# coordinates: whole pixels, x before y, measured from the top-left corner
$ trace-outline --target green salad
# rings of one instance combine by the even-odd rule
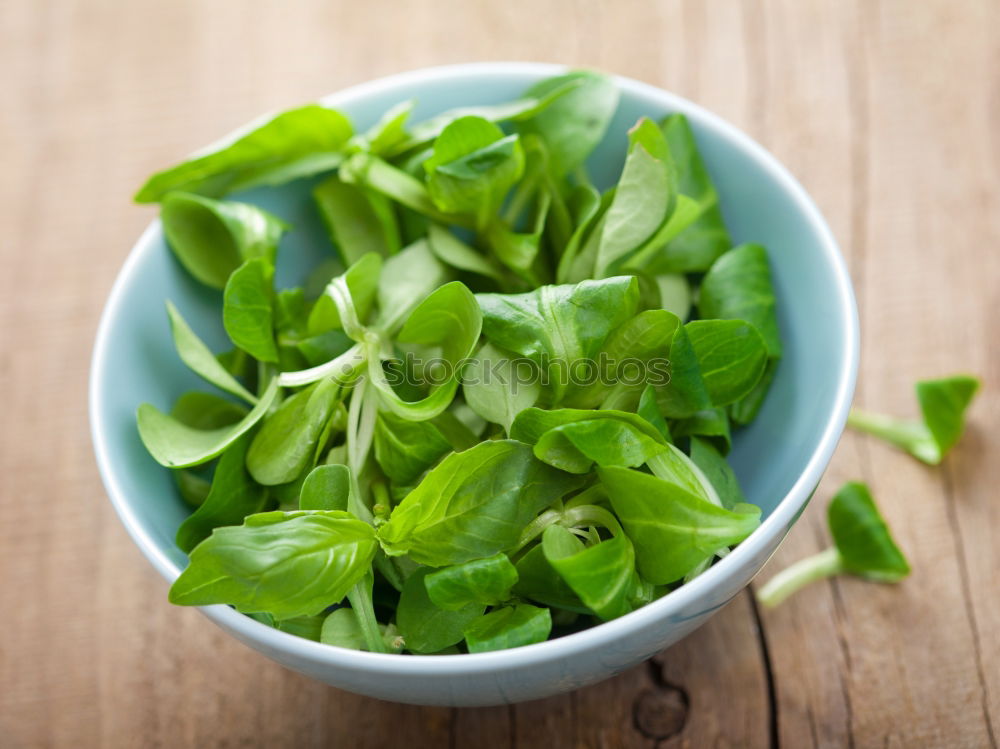
[[[620,94],[610,77],[582,70],[541,81],[507,104],[465,108],[411,123],[414,102],[400,102],[367,131],[356,132],[346,115],[318,104],[293,109],[149,179],[135,199],[160,204],[164,234],[175,257],[196,281],[215,290],[232,350],[212,352],[169,301],[167,311],[177,355],[213,389],[182,394],[168,414],[147,403],[138,408],[138,432],[153,458],[174,473],[179,494],[193,508],[175,539],[191,561],[170,589],[170,601],[184,605],[227,604],[271,627],[328,644],[382,653],[448,654],[502,649],[535,643],[630,613],[701,574],[757,528],[761,510],[747,503],[727,459],[733,431],[755,419],[783,354],[767,253],[759,244],[732,245],[712,181],[684,115],[639,120],[628,131],[611,129]],[[282,238],[297,228],[257,206],[224,197],[253,186],[274,189],[301,178],[311,178],[313,206],[329,232],[329,258],[296,288],[274,288]],[[599,187],[588,178],[587,157],[605,140],[626,154],[616,183]]]

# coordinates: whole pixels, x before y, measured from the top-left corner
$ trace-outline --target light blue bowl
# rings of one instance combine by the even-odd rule
[[[642,115],[658,118],[675,111],[687,114],[722,198],[723,211],[735,242],[762,242],[770,251],[786,354],[759,418],[736,437],[731,461],[750,501],[763,508],[763,524],[733,552],[697,579],[636,612],[573,635],[509,651],[453,656],[400,656],[366,653],[319,644],[271,629],[222,605],[203,607],[207,616],[235,637],[284,665],[338,687],[387,700],[436,705],[486,705],[545,697],[596,682],[642,661],[687,635],[744,588],[767,560],[803,510],[829,462],[844,426],[856,380],[859,338],[856,308],[848,272],[825,221],[799,183],[764,149],[735,128],[692,103],[646,84],[620,77],[622,100],[606,141],[591,160],[592,173],[603,187],[612,183],[621,167],[626,143],[624,132]],[[152,460],[138,438],[134,416],[137,405],[145,400],[166,409],[183,390],[205,387],[174,355],[163,300],[173,300],[197,332],[220,351],[227,344],[220,321],[220,295],[199,285],[182,270],[165,245],[159,222],[153,222],[138,240],[115,283],[101,320],[94,351],[90,387],[91,426],[98,464],[111,501],[136,544],[167,581],[174,581],[187,560],[173,542],[176,529],[187,513],[167,472]],[[377,80],[325,98],[324,103],[347,111],[359,129],[367,128],[387,108],[404,99],[417,97],[416,120],[456,106],[496,103],[515,98],[532,83],[564,69],[544,64],[486,63],[426,69]],[[243,195],[290,221],[297,230],[281,245],[278,286],[300,282],[307,270],[331,252],[311,206],[306,182],[280,189],[255,191]]]

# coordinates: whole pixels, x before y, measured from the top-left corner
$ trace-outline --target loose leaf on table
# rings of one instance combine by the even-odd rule
[[[445,610],[435,605],[429,597],[426,586],[426,576],[432,571],[422,567],[411,574],[404,583],[397,610],[396,624],[404,640],[406,649],[416,653],[434,653],[461,642],[465,628],[483,614],[485,604],[471,603],[456,610]]]
[[[748,322],[754,326],[763,338],[770,358],[781,358],[782,348],[776,313],[777,305],[766,250],[759,244],[743,244],[725,253],[715,261],[704,277],[699,292],[698,307],[701,318],[737,319]]]
[[[175,192],[167,195],[162,204],[161,219],[167,242],[174,254],[189,273],[204,284],[221,290],[224,286],[230,274],[246,260],[262,257],[273,263],[280,238],[290,227],[279,218],[253,205],[231,201],[219,201],[188,193]]]
[[[546,559],[579,597],[582,602],[600,618],[606,621],[628,613],[634,608],[634,596],[640,584],[635,569],[635,558],[632,544],[624,534],[619,534],[586,548],[578,537],[562,526],[552,525],[543,533],[542,548]]]
[[[483,333],[495,345],[528,358],[547,371],[555,402],[574,391],[569,382],[569,368],[596,356],[610,332],[634,315],[638,304],[639,291],[636,278],[623,276],[595,281],[585,281],[575,285],[544,286],[526,294],[481,294],[475,295],[483,312]]]
[[[517,122],[516,129],[520,134],[535,134],[541,137],[548,147],[551,172],[559,178],[580,167],[603,138],[617,107],[619,96],[618,88],[609,76],[589,71],[574,71],[563,75],[545,79],[528,89],[525,96],[542,97],[572,82],[578,84],[531,117]]]
[[[764,606],[775,607],[793,593],[811,582],[838,574],[846,573],[877,582],[894,583],[904,578],[911,572],[908,562],[894,541],[884,520],[880,514],[866,485],[858,482],[848,482],[836,494],[828,507],[827,518],[835,546],[797,562],[778,573],[757,591],[757,597]]]
[[[134,197],[140,203],[160,201],[169,191],[184,190],[204,195],[217,196],[258,185],[277,185],[302,177],[333,169],[342,161],[344,147],[352,133],[352,125],[343,114],[314,103],[278,114],[269,120],[179,164],[152,176]]]
[[[470,604],[480,604],[486,606],[496,605],[508,599],[512,588],[518,581],[517,571],[506,555],[501,553],[492,556],[474,560],[433,571],[426,576],[425,583],[429,597],[436,606],[448,610],[458,610]]]
[[[229,604],[244,612],[268,612],[278,620],[315,615],[343,599],[352,586],[368,572],[377,547],[372,527],[343,512],[271,512],[248,516],[242,526],[218,528],[191,552],[189,565],[170,588],[170,602],[183,605]]]
[[[747,501],[743,493],[733,469],[711,441],[693,435],[690,440],[690,458],[715,489],[724,507],[730,509]]]
[[[467,405],[486,421],[502,425],[509,434],[514,418],[522,411],[534,405],[540,396],[541,391],[536,368],[528,362],[512,360],[507,353],[487,342],[475,355],[463,371],[463,392]]]
[[[396,415],[409,420],[424,420],[433,418],[446,409],[453,399],[458,386],[461,365],[471,353],[479,338],[482,325],[482,314],[474,296],[462,282],[454,281],[440,287],[425,298],[411,313],[396,337],[397,343],[420,355],[424,362],[432,362],[440,367],[440,371],[430,369],[425,374],[426,396],[417,400],[405,400],[392,386],[384,373],[381,362],[375,357],[370,358],[368,371],[371,381],[378,390],[383,404]]]
[[[669,219],[675,207],[677,197],[677,175],[666,140],[661,130],[650,120],[642,118],[629,133],[629,148],[621,176],[616,186],[614,196],[604,218],[595,263],[595,276],[599,278],[614,274],[635,253],[639,251]]]
[[[675,114],[666,118],[661,126],[665,135],[673,161],[677,169],[679,198],[678,207],[656,242],[651,242],[648,266],[653,273],[682,273],[706,271],[716,259],[732,246],[719,205],[718,194],[700,154],[687,118],[682,114]]]
[[[166,467],[177,468],[199,465],[216,457],[263,418],[270,408],[278,392],[278,379],[272,379],[253,409],[240,421],[228,426],[203,430],[190,427],[147,403],[140,405],[137,411],[137,421],[140,437],[153,458]]]
[[[465,640],[470,653],[475,653],[507,649],[545,641],[549,636],[552,626],[551,614],[548,608],[539,608],[523,602],[495,610],[476,619],[465,628]]]
[[[168,300],[167,308],[174,344],[180,358],[190,369],[208,382],[253,404],[258,399],[246,389],[220,362],[189,326],[175,306]]]
[[[381,256],[388,256],[399,251],[401,246],[399,228],[391,202],[384,196],[362,187],[346,183],[335,175],[322,182],[313,189],[313,196],[331,238],[345,264],[350,265],[369,252]]]
[[[300,510],[335,510],[346,511],[348,507],[348,500],[351,484],[350,470],[345,465],[335,464],[317,466],[308,473],[300,489],[299,506]]]
[[[223,320],[226,331],[233,343],[260,361],[277,363],[278,355],[274,334],[275,319],[273,283],[274,268],[266,258],[256,258],[247,261],[233,272],[225,286],[223,305]]]
[[[678,580],[721,548],[739,543],[760,524],[760,510],[752,505],[740,505],[730,511],[698,497],[675,484],[632,469],[610,467],[598,469],[598,473],[619,519],[634,544],[639,571],[644,579],[655,585],[667,584]]]
[[[210,535],[215,528],[240,524],[246,516],[262,511],[266,500],[266,491],[250,479],[245,467],[245,458],[250,439],[250,435],[244,435],[223,453],[215,470],[208,495],[203,503],[177,528],[176,543],[183,551],[188,552]]]
[[[446,126],[435,140],[431,156],[424,162],[429,193],[437,208],[445,213],[469,217],[478,229],[483,229],[493,221],[509,190],[522,175],[525,161],[523,149],[517,135],[506,136],[498,126],[483,118],[470,116],[457,119]]]
[[[401,486],[411,486],[421,475],[444,455],[452,450],[452,445],[432,421],[414,421],[401,418],[390,411],[378,413],[373,440],[376,459],[386,476],[395,484]]]
[[[524,526],[543,509],[580,484],[580,480],[552,468],[535,459],[529,446],[515,441],[505,440],[484,442],[466,451],[449,455],[425,476],[421,483],[394,508],[389,521],[379,529],[378,535],[384,549],[392,556],[406,554],[414,561],[436,567],[457,564],[495,554],[515,547]]]
[[[766,344],[755,327],[741,320],[698,320],[688,323],[684,326],[698,360],[701,376],[714,406],[724,406],[737,401],[753,390],[764,372],[768,357]]]
[[[922,416],[922,421],[906,420],[853,408],[847,422],[853,428],[870,433],[899,447],[925,463],[933,465],[938,464],[959,439],[964,429],[965,413],[981,384],[978,378],[966,375],[957,375],[947,378],[923,381],[916,383],[916,393]]]
[[[312,458],[316,443],[340,396],[340,386],[333,380],[327,379],[301,390],[285,400],[269,417],[253,438],[247,456],[247,467],[254,479],[264,485],[282,484],[296,479],[306,468]]]

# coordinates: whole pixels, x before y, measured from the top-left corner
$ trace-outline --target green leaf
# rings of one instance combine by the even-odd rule
[[[714,261],[732,246],[719,205],[717,192],[698,150],[694,137],[686,117],[680,113],[668,117],[661,125],[678,175],[679,201],[674,214],[655,240],[649,243],[648,269],[655,273],[682,273],[707,271]]]
[[[476,354],[463,371],[463,392],[467,405],[486,421],[502,425],[509,434],[514,418],[522,411],[534,405],[540,396],[541,391],[536,368],[523,361],[517,362],[492,344],[486,343]]]
[[[377,193],[422,217],[446,224],[459,222],[459,218],[445,213],[438,209],[424,182],[405,171],[369,153],[355,153],[342,164],[338,173],[341,180],[347,183],[364,187]],[[414,216],[403,210],[400,216],[403,237],[409,236],[407,221]]]
[[[664,134],[650,119],[642,118],[629,133],[629,148],[624,167],[602,227],[595,265],[595,276],[602,277],[613,274],[630,256],[641,249],[669,219],[676,203],[677,177]]]
[[[399,251],[401,245],[398,225],[391,202],[382,195],[365,188],[343,182],[336,174],[316,186],[313,191],[314,199],[332,240],[345,264],[350,265],[356,262],[367,253],[374,253],[379,256],[389,256]]]
[[[697,436],[710,439],[723,454],[728,454],[731,448],[731,430],[726,408],[715,408],[698,411],[683,419],[675,421],[673,425],[673,431],[676,436]]]
[[[278,620],[315,615],[342,599],[351,588],[369,569],[377,547],[372,527],[343,512],[269,512],[248,517],[242,526],[218,528],[191,552],[189,565],[170,588],[170,602],[182,605],[230,604],[243,612],[268,612]]]
[[[550,610],[522,603],[498,609],[476,619],[465,628],[465,639],[470,653],[476,653],[506,649],[542,642],[548,639],[552,626]]]
[[[504,281],[503,274],[490,257],[479,252],[460,240],[449,230],[435,223],[431,223],[428,228],[428,235],[427,239],[429,247],[438,260],[454,268],[494,279],[500,282]]]
[[[882,582],[895,582],[909,575],[910,568],[904,556],[895,543],[884,520],[875,505],[867,486],[858,482],[849,482],[838,491],[828,508],[828,524],[845,571],[865,578]]]
[[[214,394],[196,391],[190,391],[182,394],[175,402],[171,410],[170,415],[179,422],[195,429],[208,430],[229,426],[238,422],[248,413],[248,409],[241,405]]]
[[[432,571],[421,567],[407,578],[404,584],[396,614],[396,623],[405,642],[406,649],[416,653],[434,653],[462,641],[464,629],[482,614],[485,608],[483,604],[471,603],[455,611],[442,609],[434,604],[428,595],[425,578]]]
[[[176,543],[184,552],[189,552],[209,535],[215,528],[240,524],[246,516],[262,511],[266,500],[266,491],[250,479],[245,467],[245,458],[250,439],[249,435],[244,435],[224,452],[215,470],[208,495],[198,509],[181,524],[176,535]]]
[[[574,187],[569,196],[568,201],[572,216],[574,227],[559,259],[556,276],[559,283],[579,282],[592,276],[596,254],[605,213],[614,195],[614,188],[608,191],[603,195],[592,185],[585,183]]]
[[[643,578],[657,586],[677,581],[721,548],[737,544],[747,537],[760,523],[760,510],[750,505],[737,506],[737,511],[727,510],[698,497],[675,484],[632,469],[610,467],[597,470],[617,515],[634,545],[639,571]]]
[[[470,604],[479,604],[485,606],[494,606],[508,599],[512,586],[518,582],[518,575],[514,566],[505,554],[499,553],[492,556],[447,567],[429,573],[425,579],[428,596],[435,605],[446,610],[458,610]]]
[[[383,265],[381,257],[373,252],[360,257],[342,274],[332,279],[326,286],[323,293],[316,301],[309,315],[307,327],[309,335],[316,336],[345,327],[338,302],[344,307],[350,318],[350,322],[360,324],[367,320],[370,314],[378,292]],[[344,332],[357,333],[353,330]]]
[[[403,399],[394,389],[386,377],[381,364],[375,357],[369,359],[369,377],[378,390],[383,404],[396,415],[411,420],[425,420],[436,416],[446,409],[453,399],[458,386],[461,365],[471,353],[479,338],[482,325],[482,316],[475,298],[465,285],[456,281],[442,286],[430,294],[414,309],[396,337],[396,342],[422,354],[425,362],[435,362],[440,368],[426,371],[427,396],[415,401]]]
[[[340,386],[333,380],[327,379],[305,388],[285,400],[268,418],[254,437],[247,455],[247,467],[254,480],[266,486],[281,484],[294,480],[306,469],[313,455],[316,443],[340,396]]]
[[[770,359],[761,378],[752,391],[735,403],[730,405],[727,410],[730,420],[739,425],[747,425],[755,419],[761,407],[773,381],[778,365],[778,359]]]
[[[374,154],[382,155],[390,151],[407,139],[406,124],[416,103],[416,99],[410,99],[398,103],[384,113],[376,124],[371,127],[363,136],[369,150]]]
[[[434,291],[451,279],[446,267],[439,262],[431,251],[427,240],[421,239],[384,261],[381,274],[378,279],[377,294],[379,313],[376,323],[380,329],[391,333],[396,331],[410,315],[414,309]]]
[[[761,604],[770,608],[778,605],[791,595],[812,582],[846,572],[874,582],[895,583],[909,575],[910,569],[908,562],[894,541],[884,520],[881,516],[866,485],[856,482],[849,482],[840,489],[829,505],[827,519],[835,546],[800,560],[781,571],[757,590],[757,597]]]
[[[748,322],[756,327],[766,343],[769,358],[781,358],[782,348],[776,313],[776,302],[766,250],[758,244],[743,244],[722,255],[711,267],[704,277],[699,291],[698,308],[702,318],[736,319]]]
[[[541,137],[548,147],[552,173],[559,178],[582,165],[596,146],[602,141],[617,107],[619,96],[618,88],[609,76],[589,71],[574,71],[564,75],[547,78],[528,89],[526,96],[541,97],[558,90],[570,82],[577,82],[576,86],[530,118],[519,121],[515,129],[522,134],[535,134]]]
[[[315,466],[308,474],[301,487],[298,507],[302,510],[326,510],[346,511],[348,506],[348,500],[351,484],[350,471],[346,465],[336,464]]]
[[[345,607],[336,609],[326,616],[320,631],[320,641],[325,644],[356,650],[366,650],[366,642],[357,618],[351,609]]]
[[[660,297],[660,307],[675,314],[682,322],[688,319],[690,315],[692,300],[692,294],[691,285],[686,276],[679,274],[661,274],[653,277]]]
[[[591,610],[583,603],[562,577],[547,561],[541,543],[530,548],[515,564],[519,579],[512,591],[517,595],[554,608],[590,615]]]
[[[249,260],[232,273],[225,287],[223,307],[223,321],[226,331],[233,343],[260,361],[276,363],[279,359],[274,336],[274,295],[272,285],[274,269],[269,260],[261,257]]]
[[[280,631],[288,633],[306,639],[317,642],[321,642],[321,634],[325,619],[321,614],[314,616],[303,616],[276,622],[275,627]]]
[[[478,228],[483,229],[493,221],[507,193],[523,174],[525,161],[524,152],[517,135],[505,136],[500,128],[483,118],[469,116],[456,119],[445,127],[434,143],[433,153],[424,163],[429,194],[437,208],[445,213],[466,216],[472,219]]]
[[[647,385],[641,394],[637,410],[637,414],[654,426],[667,442],[672,442],[672,436],[668,425],[656,401],[655,390],[652,385]]]
[[[688,323],[684,326],[697,357],[701,375],[713,405],[724,406],[737,401],[753,390],[763,374],[768,358],[766,344],[754,326],[742,320],[699,320]]]
[[[737,478],[731,467],[722,455],[710,441],[692,435],[690,442],[691,459],[710,482],[715,489],[724,507],[730,509],[747,501],[741,489]]]
[[[702,375],[698,358],[686,326],[679,326],[676,330],[669,348],[670,379],[666,386],[657,389],[657,401],[664,415],[670,418],[685,418],[712,407],[712,401]]]
[[[666,449],[662,437],[652,438],[625,421],[613,418],[597,418],[565,424],[554,428],[541,435],[533,450],[536,457],[546,463],[567,472],[582,474],[587,473],[595,463],[601,466],[621,466],[636,467],[645,463],[651,458]]]
[[[186,270],[199,281],[214,288],[222,289],[233,271],[247,260],[259,257],[274,261],[279,239],[290,228],[281,219],[253,205],[230,201],[219,201],[183,192],[172,192],[164,198],[161,210],[161,218],[168,245]]]
[[[595,281],[585,281],[575,285],[544,286],[526,294],[477,294],[476,298],[483,312],[483,333],[495,345],[526,357],[537,364],[547,375],[556,403],[573,390],[569,381],[569,368],[596,356],[610,332],[635,314],[638,303],[638,285],[634,277],[617,277]]]
[[[486,441],[466,451],[450,455],[427,474],[421,482],[393,511],[388,522],[379,529],[379,538],[388,555],[408,554],[415,562],[436,567],[458,564],[498,553],[514,547],[524,526],[540,511],[578,485],[580,480],[557,471],[535,459],[529,446],[515,441]]]
[[[429,421],[416,421],[404,419],[384,410],[378,414],[373,440],[376,459],[386,476],[395,484],[401,486],[411,486],[421,475],[444,455],[452,450],[452,446],[435,424]]]
[[[174,343],[177,353],[186,366],[208,382],[223,390],[252,403],[256,402],[257,398],[229,373],[216,357],[192,330],[172,303],[168,301],[166,304]]]
[[[268,386],[253,409],[240,421],[232,425],[214,429],[203,430],[191,427],[163,413],[149,403],[141,404],[137,411],[137,423],[141,439],[153,458],[166,467],[179,468],[198,465],[215,458],[240,437],[251,429],[269,410],[278,392],[277,379],[273,379]]]
[[[627,412],[607,409],[560,409],[548,410],[537,408],[528,408],[521,412],[512,425],[511,438],[530,444],[536,444],[543,435],[549,431],[569,424],[591,420],[619,420],[629,425],[635,431],[655,441],[665,444],[662,436],[655,426],[636,414]]]
[[[635,558],[632,543],[623,535],[617,535],[585,548],[578,538],[568,530],[558,525],[551,525],[543,533],[542,548],[546,559],[579,597],[581,601],[601,619],[605,621],[624,615],[633,609],[633,594],[639,583],[635,569]]]
[[[853,428],[873,434],[908,452],[919,460],[931,465],[939,464],[945,455],[959,439],[964,429],[965,413],[981,384],[978,378],[966,375],[957,375],[943,379],[922,381],[916,384],[916,392],[922,415],[922,421],[911,421],[852,408],[848,422]]]
[[[313,104],[283,112],[253,129],[242,131],[226,142],[151,177],[135,196],[137,203],[160,201],[169,191],[182,190],[210,196],[217,196],[258,185],[279,185],[297,178],[333,169],[342,159],[343,149],[352,133],[350,121],[339,112]]]

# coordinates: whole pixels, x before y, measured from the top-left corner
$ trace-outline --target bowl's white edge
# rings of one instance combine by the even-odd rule
[[[727,122],[690,101],[633,79],[616,77],[620,88],[662,101],[667,107],[684,111],[688,117],[734,141],[785,187],[822,239],[824,254],[835,275],[847,353],[840,365],[835,403],[815,453],[794,485],[760,527],[735,550],[692,581],[656,601],[625,616],[570,635],[513,650],[451,656],[399,656],[369,653],[320,644],[270,628],[223,605],[201,607],[208,617],[250,639],[269,641],[270,646],[306,660],[342,667],[388,673],[458,674],[506,669],[527,663],[567,658],[607,641],[620,639],[688,605],[783,530],[806,503],[832,457],[847,419],[856,383],[860,346],[858,313],[847,267],[831,232],[815,204],[792,174],[759,144]],[[111,323],[118,313],[125,291],[152,239],[161,229],[156,219],[146,229],[130,253],[113,286],[99,324],[92,358],[89,388],[91,431],[99,470],[110,499],[133,541],[169,583],[180,574],[180,570],[159,548],[139,524],[112,470],[108,444],[104,439],[100,383],[104,378]],[[513,73],[549,76],[565,71],[565,66],[543,63],[501,62],[450,65],[410,71],[361,84],[323,98],[322,103],[333,106],[413,82],[461,77],[471,74],[504,76]]]

